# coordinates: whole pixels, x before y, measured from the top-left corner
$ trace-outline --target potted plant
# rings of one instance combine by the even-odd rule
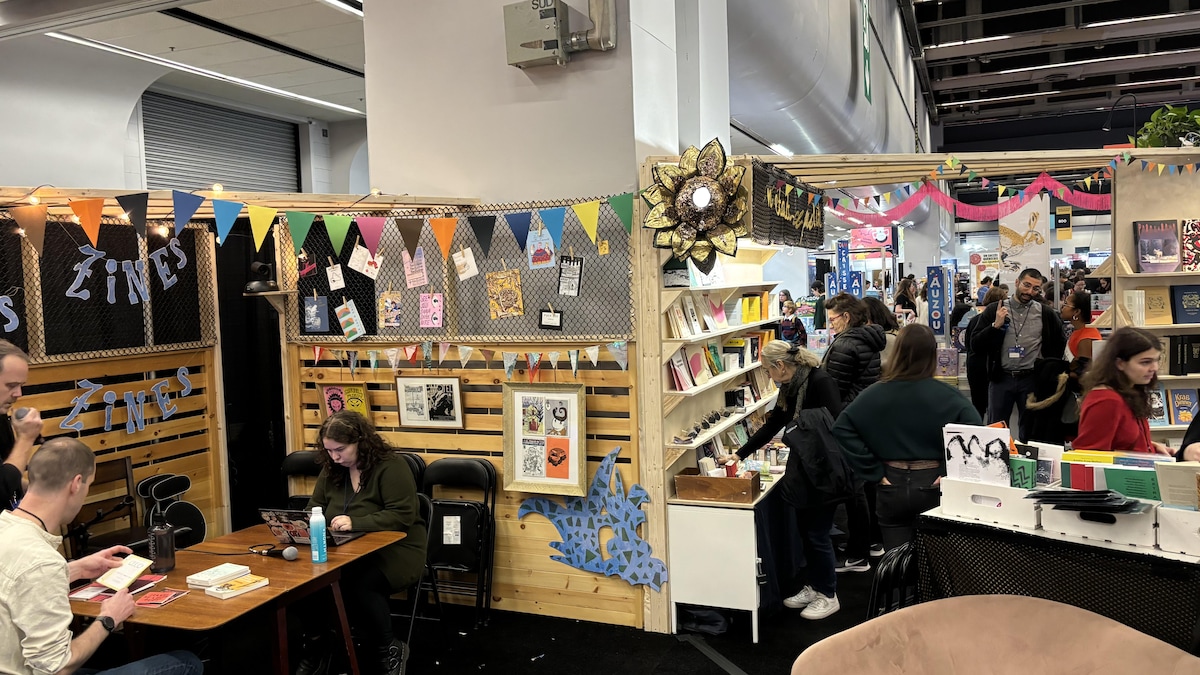
[[[1162,108],[1155,110],[1150,119],[1141,127],[1136,138],[1131,137],[1130,141],[1138,148],[1155,147],[1181,147],[1190,133],[1200,135],[1200,108],[1190,111],[1184,106],[1167,105]]]

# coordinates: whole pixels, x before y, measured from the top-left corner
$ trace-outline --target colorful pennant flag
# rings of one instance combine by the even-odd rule
[[[525,251],[532,215],[531,211],[505,214],[504,217],[517,241],[521,251]]]
[[[424,369],[432,369],[432,352],[433,346],[432,341],[425,341],[420,344],[423,366]]]
[[[557,371],[557,364],[560,358],[560,351],[550,351],[547,355],[550,362],[553,368]]]
[[[468,217],[468,221],[473,232],[481,248],[484,257],[486,258],[489,253],[493,235],[496,217],[489,215],[487,216],[472,216]]]
[[[458,345],[458,354],[461,368],[466,368],[474,351],[473,347],[462,345]]]
[[[563,233],[565,218],[565,207],[558,207],[554,208],[539,210],[539,215],[545,228],[550,235],[555,245],[556,249],[560,247]]]
[[[449,257],[454,235],[458,220],[457,218],[431,218],[429,222],[440,248],[444,261]]]
[[[410,363],[415,363],[417,355],[417,345],[408,345],[403,348],[405,357]]]
[[[359,358],[357,350],[350,350],[348,353],[348,365],[351,378],[355,377],[358,364],[358,358]]]
[[[633,208],[633,193],[627,193],[611,197],[607,200],[611,207],[619,218],[626,229],[627,233],[631,233],[632,228]]]
[[[385,350],[385,354],[389,362],[391,368],[393,372],[398,370],[400,350],[399,348],[390,348]]]
[[[409,254],[410,259],[415,257],[415,253],[418,246],[421,232],[424,226],[424,219],[396,219],[395,224],[404,242],[405,247]]]
[[[286,224],[294,246],[294,252],[298,255],[303,247],[316,215],[317,214],[297,211],[289,211],[285,213]]]
[[[485,368],[490,368],[490,363],[494,355],[494,350],[481,349],[481,354],[485,362]]]
[[[340,255],[353,218],[349,216],[333,215],[324,215],[322,218],[334,249],[340,257]]]
[[[247,208],[250,218],[252,231],[255,243],[255,250],[259,251],[266,236],[270,230],[278,212],[277,209],[254,205],[249,205]]]
[[[1006,186],[1000,185],[998,188],[998,197],[1002,197],[1007,188]]]
[[[506,379],[511,379],[513,374],[518,353],[508,352],[503,352],[502,355]]]
[[[174,215],[174,228],[177,235],[183,229],[206,199],[202,196],[174,190],[173,190],[172,195]]]
[[[530,384],[534,382],[540,370],[540,366],[542,357],[541,353],[527,353],[526,356],[528,377]]]
[[[598,367],[599,351],[599,345],[589,347],[584,350],[585,354],[594,367]]]
[[[358,217],[354,219],[358,226],[360,234],[366,247],[373,258],[376,254],[386,222],[386,217]]]
[[[447,355],[451,343],[445,342],[439,342],[438,345],[438,364],[440,368]]]
[[[624,341],[615,341],[606,345],[608,351],[618,363],[623,371],[627,369],[628,363],[628,344]]]
[[[40,257],[43,251],[46,219],[47,219],[47,207],[43,204],[9,208],[8,213],[17,223],[24,232],[26,238],[34,248]]]
[[[146,223],[149,193],[142,192],[115,197],[118,203],[139,237],[146,238]]]
[[[368,350],[368,355],[371,366],[372,371],[376,371],[378,363],[378,350]]]
[[[69,205],[89,239],[94,247],[98,245],[98,237],[104,202],[104,198],[96,198],[92,199],[84,199],[72,200]]]
[[[990,184],[991,182],[988,178],[984,177],[981,180],[981,184],[983,188],[987,188]]]
[[[580,350],[569,350],[568,354],[571,365],[572,375],[577,378],[578,374],[578,367]]]
[[[212,207],[216,224],[218,243],[223,246],[237,218],[245,205],[240,202],[213,199],[212,202]]]

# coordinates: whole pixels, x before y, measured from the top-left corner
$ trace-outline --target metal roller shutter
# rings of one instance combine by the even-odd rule
[[[297,126],[292,123],[149,92],[142,96],[142,121],[145,152],[147,189],[177,189],[187,191],[208,188],[215,183],[221,183],[227,191],[257,191],[296,192],[300,189]]]

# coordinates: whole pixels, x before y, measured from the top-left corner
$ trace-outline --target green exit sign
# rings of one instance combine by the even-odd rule
[[[863,84],[864,98],[871,104],[871,86],[870,47],[871,43],[870,30],[869,0],[861,0],[861,15],[863,55]]]

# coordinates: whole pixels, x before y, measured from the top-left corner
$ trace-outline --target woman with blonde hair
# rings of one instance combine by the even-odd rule
[[[839,500],[828,498],[815,482],[826,480],[828,476],[809,476],[800,466],[798,453],[789,456],[788,469],[779,488],[784,499],[798,510],[804,539],[807,582],[798,593],[783,600],[786,607],[805,610],[800,615],[807,619],[823,619],[841,608],[836,595],[836,559],[831,538],[834,511]],[[782,340],[772,340],[761,349],[760,360],[765,371],[780,387],[776,404],[766,417],[765,423],[736,453],[720,457],[719,462],[726,463],[745,458],[766,444],[787,425],[800,417],[802,412],[824,409],[829,425],[842,410],[842,402],[837,383],[819,365],[819,359],[806,349]]]

